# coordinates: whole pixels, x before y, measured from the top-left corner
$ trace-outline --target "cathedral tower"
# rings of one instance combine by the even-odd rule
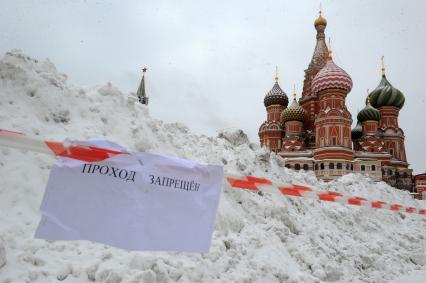
[[[283,139],[282,152],[296,151],[301,151],[305,149],[304,136],[304,122],[306,121],[307,115],[306,111],[297,103],[295,89],[293,95],[293,100],[292,104],[281,113],[281,122],[285,129],[285,135]]]
[[[259,129],[259,135],[261,146],[267,145],[271,151],[277,152],[281,149],[282,144],[281,144],[284,133],[280,119],[281,112],[287,107],[288,103],[288,98],[285,92],[281,88],[278,83],[278,71],[276,71],[275,83],[270,91],[266,95],[264,99],[264,106],[266,107],[267,115],[267,120],[263,122]]]
[[[314,158],[322,163],[323,160],[329,163],[328,171],[326,167],[323,172],[317,172],[317,176],[327,179],[332,179],[337,177],[343,175],[343,172],[335,169],[341,169],[352,163],[354,156],[352,148],[351,131],[352,117],[345,104],[345,100],[352,87],[352,80],[348,74],[334,63],[331,54],[330,50],[326,64],[318,73],[312,81],[312,93],[318,97],[319,111],[315,121],[316,148],[314,151]]]
[[[408,167],[405,150],[404,141],[405,138],[403,130],[398,126],[398,120],[399,112],[403,106],[405,101],[405,98],[402,92],[390,84],[386,77],[382,57],[382,78],[378,86],[370,93],[371,101],[371,105],[379,110],[381,114],[381,120],[379,126],[383,133],[385,142],[385,147],[391,155],[394,163],[404,167]]]
[[[312,92],[311,85],[313,79],[320,70],[326,65],[328,50],[325,40],[325,29],[327,25],[327,21],[322,15],[322,11],[319,11],[319,17],[314,22],[314,26],[317,32],[316,37],[316,44],[312,58],[308,67],[305,71],[305,76],[303,84],[303,88],[302,97],[300,101],[301,106],[307,111],[307,119],[305,124],[307,147],[311,148],[315,148],[315,124],[314,126],[315,117],[318,113],[319,109],[318,104],[318,98],[315,93]]]

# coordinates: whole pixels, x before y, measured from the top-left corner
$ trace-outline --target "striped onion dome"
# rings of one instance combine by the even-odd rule
[[[362,134],[362,126],[360,121],[359,120],[354,128],[353,128],[351,132],[352,140],[355,140],[361,138]]]
[[[396,107],[400,109],[403,107],[405,100],[403,93],[399,90],[391,85],[384,74],[383,74],[380,82],[378,86],[369,94],[371,98],[371,105],[376,108],[379,108],[383,106],[392,106]]]
[[[336,65],[333,61],[331,55],[329,54],[326,65],[322,68],[314,78],[311,85],[313,93],[317,94],[321,91],[327,89],[341,89],[348,93],[349,93],[352,87],[352,80],[350,76],[341,68]]]
[[[282,111],[281,116],[281,120],[282,124],[286,123],[288,121],[296,121],[305,122],[307,117],[307,113],[297,102],[296,97],[294,97],[292,104],[287,108]]]
[[[271,90],[267,93],[264,99],[264,103],[265,107],[266,107],[277,104],[282,106],[287,107],[288,103],[288,98],[285,92],[282,90],[277,81],[276,81],[274,85]]]
[[[381,117],[381,115],[380,111],[375,108],[371,106],[370,101],[371,100],[369,96],[366,106],[358,113],[357,118],[357,120],[362,123],[362,122],[371,120],[376,121],[380,121]]]

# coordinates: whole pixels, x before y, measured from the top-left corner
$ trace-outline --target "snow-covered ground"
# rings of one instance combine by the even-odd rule
[[[49,242],[32,238],[40,217],[39,207],[50,169],[55,160],[48,156],[0,147],[0,282],[104,282],[347,282],[405,282],[402,280],[426,280],[426,217],[322,202],[306,199],[295,199],[266,193],[262,195],[241,190],[234,190],[224,183],[210,252],[205,254],[155,252],[130,252],[86,241],[64,242]],[[84,89],[68,85],[65,75],[59,73],[49,60],[37,61],[17,51],[11,51],[0,60],[0,127],[54,140],[98,138],[108,139],[136,151],[145,151],[224,165],[226,172],[262,176],[278,181],[313,185],[320,189],[328,189],[364,197],[418,207],[426,207],[424,203],[412,199],[408,193],[396,190],[383,183],[377,183],[358,175],[348,175],[332,183],[319,182],[312,173],[296,172],[283,168],[283,160],[249,142],[244,132],[227,130],[220,132],[217,137],[198,136],[191,133],[187,127],[178,123],[168,124],[150,117],[148,110],[110,84],[100,87]]]

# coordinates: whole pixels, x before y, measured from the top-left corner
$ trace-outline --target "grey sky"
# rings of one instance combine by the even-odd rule
[[[0,15],[1,38],[0,53],[17,48],[38,59],[50,58],[60,71],[67,74],[70,82],[77,85],[90,86],[111,82],[127,92],[137,90],[143,65],[148,67],[147,84],[152,116],[170,122],[177,121],[185,123],[195,132],[213,135],[220,128],[240,128],[249,134],[252,141],[258,142],[257,130],[267,116],[263,104],[263,96],[272,87],[275,65],[280,67],[280,85],[290,96],[294,83],[300,96],[305,69],[308,65],[315,45],[315,30],[312,23],[318,14],[319,1],[22,1],[2,0]],[[426,74],[426,3],[422,1],[322,1],[324,15],[328,21],[326,35],[331,36],[334,61],[351,75],[354,86],[346,101],[355,121],[357,110],[362,110],[367,88],[374,89],[380,81],[380,57],[384,54],[388,80],[406,95],[406,103],[400,114],[400,125],[405,130],[408,160],[417,173],[425,171],[426,145],[426,104],[424,94]]]

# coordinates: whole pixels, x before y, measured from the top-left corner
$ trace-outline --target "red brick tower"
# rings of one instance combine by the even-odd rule
[[[261,146],[267,145],[271,151],[278,152],[281,148],[282,144],[281,144],[284,133],[280,119],[281,112],[287,107],[288,103],[288,98],[285,92],[281,88],[278,83],[278,74],[276,74],[275,83],[270,91],[266,95],[264,99],[264,104],[266,108],[267,114],[267,120],[263,122],[259,129],[259,135]]]
[[[381,134],[379,130],[379,123],[381,119],[380,111],[371,106],[370,102],[371,98],[368,95],[367,103],[365,107],[358,113],[357,117],[358,123],[361,123],[362,127],[362,132],[361,137],[354,141],[354,147],[355,149],[363,152],[378,153],[386,152],[383,136]]]
[[[399,166],[408,167],[405,150],[404,142],[405,138],[403,130],[399,126],[398,122],[399,110],[403,107],[405,100],[403,93],[399,90],[391,85],[387,79],[385,73],[385,69],[382,62],[382,78],[378,86],[370,93],[371,101],[371,105],[379,110],[381,114],[381,118],[379,126],[383,133],[386,148],[392,157],[392,163]]]
[[[294,96],[292,104],[281,113],[281,122],[285,129],[285,135],[283,139],[282,151],[287,152],[300,151],[305,150],[304,133],[304,123],[306,120],[307,114],[305,110],[297,103],[295,89],[293,95]]]
[[[318,73],[312,81],[312,91],[318,98],[319,111],[315,121],[316,148],[314,151],[314,159],[320,162],[324,161],[329,162],[329,171],[326,167],[324,172],[318,172],[317,176],[327,179],[332,179],[344,174],[342,170],[334,170],[351,165],[354,158],[354,154],[352,148],[351,131],[352,117],[345,104],[346,95],[349,93],[352,87],[352,81],[349,75],[342,69],[335,64],[332,59],[330,50],[326,64]],[[337,162],[336,167],[334,162]]]
[[[382,57],[382,78],[377,88],[372,91],[369,96],[371,97],[371,105],[379,110],[381,114],[381,119],[379,125],[380,130],[383,136],[385,150],[390,154],[390,160],[382,162],[382,177],[385,182],[400,189],[408,190],[412,190],[412,169],[409,169],[404,144],[405,138],[404,131],[399,127],[398,120],[399,112],[402,108],[405,102],[405,98],[402,92],[396,88],[392,86],[386,77]]]
[[[321,10],[319,16],[315,21],[314,25],[317,32],[316,39],[316,44],[311,61],[308,67],[305,71],[305,76],[303,84],[303,88],[302,97],[300,101],[301,106],[307,111],[307,118],[305,124],[307,147],[310,148],[315,148],[315,118],[319,111],[318,102],[318,98],[315,93],[312,92],[311,87],[312,80],[316,75],[325,65],[328,52],[325,40],[325,33],[324,33],[327,23],[326,19],[322,17]]]

